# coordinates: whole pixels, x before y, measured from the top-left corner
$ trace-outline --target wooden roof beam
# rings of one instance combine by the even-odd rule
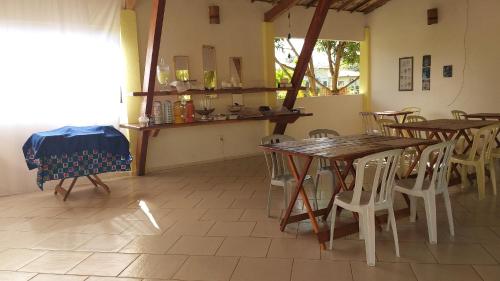
[[[352,13],[356,11],[360,8],[361,8],[370,2],[372,0],[365,0],[363,1],[362,1],[352,8],[350,10],[351,14]]]
[[[370,5],[361,11],[362,12],[366,14],[370,13],[376,9],[382,6],[391,0],[380,0]]]
[[[318,4],[316,8],[307,33],[305,38],[303,47],[300,54],[291,80],[293,87],[292,89],[287,91],[287,94],[283,103],[284,107],[291,109],[294,107],[299,88],[300,87],[309,63],[315,46],[318,39],[331,5],[334,0],[319,0]],[[277,123],[273,133],[277,134],[282,134],[286,131],[287,123]]]
[[[286,12],[300,1],[301,0],[281,0],[278,4],[274,5],[270,10],[265,13],[264,17],[264,21],[267,22],[272,22],[276,19],[281,15]]]
[[[305,4],[306,8],[310,8],[310,7],[315,5],[318,1],[319,0],[311,0]]]
[[[337,8],[337,10],[338,12],[342,10],[343,10],[354,2],[354,0],[347,0],[347,1],[342,4],[342,5]]]

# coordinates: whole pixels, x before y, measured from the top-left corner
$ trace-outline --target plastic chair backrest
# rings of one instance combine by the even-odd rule
[[[402,111],[413,111],[413,115],[420,115],[421,111],[421,108],[417,107],[406,107],[401,110]]]
[[[362,120],[363,129],[365,134],[375,134],[379,133],[378,131],[378,127],[376,123],[377,117],[373,112],[360,112],[359,115],[361,116]]]
[[[369,204],[373,205],[378,204],[383,204],[392,199],[392,189],[394,185],[395,176],[400,157],[403,151],[402,149],[395,149],[366,156],[358,160],[355,182],[354,193],[352,199],[351,204],[356,205],[360,205],[361,194],[363,190],[363,184],[365,181],[365,167],[369,164],[370,168],[376,165],[376,169],[371,188],[371,195]]]
[[[387,125],[396,124],[396,121],[391,119],[378,119],[377,121],[379,128],[379,129],[382,133],[382,135],[387,136],[395,136],[397,135],[396,130],[391,128],[387,127]]]
[[[452,110],[451,112],[454,118],[454,119],[459,120],[463,120],[468,119],[465,116],[467,113],[463,111],[459,110]]]
[[[416,115],[411,115],[407,116],[405,124],[406,123],[410,123],[426,121],[428,120],[425,117]],[[423,132],[419,130],[411,130],[413,137],[418,138],[426,138],[424,137],[423,136]]]
[[[281,176],[288,175],[287,162],[286,158],[283,154],[275,152],[268,151],[264,151],[265,158],[269,174],[271,179],[275,179]],[[272,135],[261,138],[261,144],[273,144],[296,140],[290,136],[282,135]]]
[[[495,140],[499,130],[500,122],[499,122],[492,125],[486,126],[480,129],[475,133],[472,146],[469,152],[468,160],[474,160],[475,155],[479,155],[479,160],[487,160],[490,158],[492,150],[496,147],[496,142]]]
[[[432,174],[429,189],[434,190],[438,187],[446,187],[448,182],[447,179],[448,168],[450,163],[450,159],[454,152],[456,141],[448,141],[429,146],[423,150],[419,163],[420,163],[416,180],[413,188],[417,190],[421,190],[423,186],[423,182],[428,172],[429,172],[427,164],[433,161]]]
[[[309,137],[312,138],[327,138],[340,135],[337,131],[329,129],[316,129],[309,132]],[[321,158],[319,160],[320,169],[324,168],[329,167],[329,160]]]

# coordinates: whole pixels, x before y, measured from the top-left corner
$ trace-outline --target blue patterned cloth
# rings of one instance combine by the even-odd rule
[[[65,127],[51,131],[36,133],[31,136],[23,146],[23,151],[27,165],[30,170],[38,167],[37,180],[38,187],[43,190],[43,184],[47,181],[91,175],[109,172],[130,171],[132,158],[129,152],[129,141],[117,130],[111,126],[93,126],[91,127]]]

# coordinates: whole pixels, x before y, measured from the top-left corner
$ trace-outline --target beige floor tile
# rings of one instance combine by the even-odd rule
[[[442,230],[438,230],[438,243],[449,242],[459,242],[478,243],[487,242],[492,243],[496,243],[500,244],[500,237],[493,232],[490,228],[486,227],[456,227],[455,232],[455,236],[450,236],[447,229]]]
[[[67,273],[71,269],[82,261],[86,258],[91,255],[91,253],[85,252],[54,251],[50,251],[45,254],[39,258],[25,266],[20,270],[28,272],[51,273],[62,274]]]
[[[242,215],[244,210],[242,209],[209,209],[203,216],[200,220],[219,221],[238,221],[241,216]]]
[[[489,244],[482,244],[483,248],[485,248],[490,255],[492,255],[500,264],[500,244],[493,244],[487,243]]]
[[[17,272],[11,271],[0,271],[0,281],[26,281],[30,279],[36,275],[36,273]]]
[[[87,280],[88,276],[67,275],[66,275],[46,274],[38,274],[32,279],[29,280],[32,281],[80,281]]]
[[[104,235],[99,235],[93,238],[78,248],[77,250],[83,251],[102,252],[116,252],[132,241],[136,237],[131,235],[114,235],[102,234]]]
[[[161,207],[161,208],[172,209],[185,209],[183,208],[189,209],[193,208],[196,205],[203,199],[199,198],[192,198],[188,199],[184,198],[183,199],[167,200]]]
[[[333,245],[333,250],[326,249],[321,251],[321,259],[334,260],[341,260],[362,261],[366,261],[365,248],[365,244],[363,240],[357,240],[335,239]]]
[[[96,234],[119,234],[126,230],[130,227],[130,222],[124,219],[120,218],[115,218],[115,219],[100,221],[94,223],[90,223],[80,231],[83,233]]]
[[[242,209],[265,209],[267,205],[266,200],[264,199],[258,200],[254,198],[249,198],[247,199],[235,199],[231,206],[231,208]]]
[[[448,244],[444,243],[442,244],[432,245],[428,245],[430,250],[439,263],[444,264],[495,264],[497,263],[493,257],[479,244]]]
[[[223,198],[204,198],[200,203],[196,205],[196,208],[211,209],[225,209],[230,207],[234,200],[233,198],[225,197]]]
[[[440,281],[444,280],[463,281],[480,281],[482,280],[479,276],[475,271],[472,266],[468,265],[449,265],[427,264],[412,264],[413,271],[417,277],[418,281]]]
[[[149,278],[164,279],[170,279],[179,269],[188,257],[180,255],[155,255],[145,254],[136,259],[136,260],[119,275],[122,277]]]
[[[33,218],[29,219],[25,222],[16,224],[9,228],[12,230],[19,231],[44,231],[49,228],[60,222],[60,219],[37,217],[38,218]]]
[[[56,218],[73,219],[82,219],[87,218],[97,213],[102,210],[96,208],[72,208],[56,216]]]
[[[195,208],[193,209],[173,209],[171,213],[170,213],[165,217],[159,220],[161,222],[165,219],[177,221],[180,220],[198,220],[209,210],[199,208]]]
[[[273,221],[279,224],[279,217],[281,213],[281,210],[277,209],[271,209],[270,212],[270,217],[268,217],[266,209],[246,209],[240,218],[240,221]]]
[[[278,221],[258,221],[255,226],[250,236],[259,237],[282,238],[296,238],[297,234],[297,228],[298,228],[296,224],[288,225],[285,229],[285,231],[281,232],[279,224],[280,225]]]
[[[170,249],[167,254],[174,254],[197,255],[214,255],[224,239],[223,237],[211,237],[189,236],[182,236]]]
[[[140,281],[142,280],[143,281],[147,279],[128,278],[112,277],[110,277],[92,276],[85,280],[86,281]],[[158,281],[158,279],[156,280]]]
[[[308,281],[312,280],[319,281],[328,281],[332,280],[341,281],[352,281],[351,268],[348,262],[337,261],[319,260],[295,259],[293,263],[292,276],[291,281]]]
[[[500,272],[500,266],[498,265],[475,265],[473,266],[478,273],[484,281],[497,281],[499,280]]]
[[[50,233],[29,232],[9,231],[3,231],[0,236],[0,247],[11,248],[31,248],[35,245],[49,237],[54,234]]]
[[[210,221],[202,221],[187,220],[183,221],[179,221],[170,228],[167,232],[167,233],[171,234],[188,235],[197,236],[201,236],[205,235],[214,224],[216,222]]]
[[[220,196],[220,198],[224,198],[243,199],[247,199],[251,198],[255,191],[256,190],[248,189],[244,189],[242,190],[225,190]]]
[[[17,270],[41,256],[46,252],[40,250],[18,249],[8,249],[0,253],[0,270]]]
[[[168,226],[164,226],[161,222],[156,222],[157,225],[150,221],[134,220],[132,220],[127,222],[127,224],[128,228],[124,231],[123,230],[122,234],[135,235],[160,235],[164,233],[171,225],[170,222]]]
[[[255,226],[256,222],[224,222],[218,221],[210,230],[207,235],[210,236],[249,236]]]
[[[239,259],[240,260],[233,274],[231,281],[253,281],[257,280],[262,281],[289,281],[291,277],[292,261],[291,259],[281,259],[259,258],[248,258],[244,257]]]
[[[162,236],[139,236],[137,237],[123,248],[119,251],[125,253],[141,253],[158,254],[162,254],[166,253],[169,248],[181,237],[179,234],[170,234],[168,233]]]
[[[270,238],[239,237],[226,237],[224,241],[217,252],[216,256],[232,256],[255,257],[266,257],[271,242]]]
[[[400,253],[400,257],[396,257],[394,242],[392,241],[377,241],[376,246],[376,255],[379,261],[388,262],[404,262],[427,263],[436,263],[436,261],[432,254],[429,250],[424,242],[399,242]]]
[[[231,274],[232,274],[237,263],[238,259],[234,257],[213,257],[191,256],[184,264],[179,271],[175,274],[174,278],[182,280],[195,280],[218,281],[230,280]]]
[[[320,247],[317,241],[313,240],[291,239],[273,239],[269,248],[268,257],[273,258],[293,258],[316,259],[320,259]]]
[[[110,276],[117,276],[121,272],[133,261],[139,256],[135,254],[102,253],[94,253],[74,268],[69,272],[70,274],[87,275]]]
[[[375,267],[370,267],[364,262],[351,262],[352,273],[354,281],[364,281],[368,280],[373,281],[403,281],[401,280],[410,281],[415,281],[417,280],[409,264],[405,263],[387,263],[377,262]]]
[[[51,236],[37,244],[33,247],[37,249],[58,250],[73,250],[77,248],[85,243],[94,237],[94,234],[65,233],[60,233],[55,235]]]

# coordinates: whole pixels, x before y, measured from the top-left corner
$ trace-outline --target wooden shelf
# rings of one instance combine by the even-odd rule
[[[233,88],[210,90],[188,90],[184,92],[180,93],[176,91],[157,91],[153,92],[153,96],[160,96],[181,95],[195,95],[218,94],[243,94],[260,93],[267,92],[286,91],[294,89],[290,87],[279,88],[257,87],[253,88]],[[148,96],[148,92],[134,92],[132,96],[144,96],[142,97]],[[305,90],[305,87],[302,87],[298,90]]]
[[[262,116],[248,117],[232,120],[224,120],[202,121],[198,121],[190,123],[170,124],[166,124],[153,125],[145,127],[140,127],[139,124],[120,124],[120,128],[123,128],[140,131],[154,131],[164,129],[186,127],[194,126],[207,125],[225,124],[242,122],[251,121],[268,120],[272,122],[279,122],[294,123],[298,118],[303,117],[312,116],[312,113],[305,113],[301,114],[295,113],[291,113],[289,114],[278,114],[267,116]]]

